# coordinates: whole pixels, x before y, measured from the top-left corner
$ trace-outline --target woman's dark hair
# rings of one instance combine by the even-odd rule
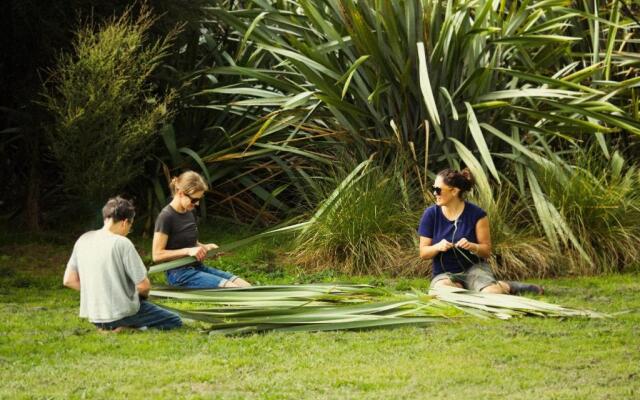
[[[462,170],[458,171],[451,169],[446,169],[441,171],[436,175],[442,177],[443,181],[446,185],[460,189],[460,193],[461,197],[467,192],[472,189],[475,184],[475,180],[471,172],[467,167]]]
[[[110,198],[104,206],[102,210],[103,219],[113,219],[113,222],[117,222],[125,220],[133,221],[135,214],[135,209],[132,201],[123,198],[119,196],[112,198]]]

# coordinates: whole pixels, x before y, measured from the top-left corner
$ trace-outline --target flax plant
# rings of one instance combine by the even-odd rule
[[[238,138],[233,156],[238,158],[261,153],[283,155],[304,142],[304,156],[322,154],[333,157],[345,148],[358,163],[377,153],[383,169],[401,160],[405,169],[400,175],[403,187],[428,187],[427,180],[442,166],[471,166],[480,183],[479,200],[487,209],[504,212],[515,204],[523,205],[521,216],[494,215],[504,240],[500,260],[515,276],[548,274],[549,257],[517,258],[515,253],[540,254],[546,250],[572,257],[566,263],[593,263],[593,253],[609,250],[583,242],[580,231],[538,171],[568,167],[566,156],[584,144],[597,143],[605,159],[610,156],[610,136],[640,135],[637,113],[638,58],[633,54],[636,44],[631,38],[638,29],[614,1],[610,8],[586,1],[570,4],[564,1],[424,0],[383,1],[379,0],[295,0],[286,2],[260,1],[206,8],[210,18],[203,23],[205,27],[225,26],[229,39],[237,43],[228,65],[200,70],[201,77],[215,77],[209,87],[194,94],[201,109],[224,110],[235,116],[251,116],[253,122],[228,135]],[[316,168],[297,168],[286,172],[299,193],[308,193],[329,169],[326,162]],[[358,258],[376,264],[373,241],[360,239],[333,245],[334,256],[362,251]],[[200,154],[204,163],[216,163],[230,157],[223,153]],[[514,192],[504,195],[513,202],[508,208],[496,194],[502,184]],[[384,237],[384,230],[372,232],[363,223],[361,239],[368,233]],[[507,235],[522,243],[522,247],[508,247]],[[392,233],[386,236],[390,248],[400,243]],[[416,195],[409,203],[424,202],[425,195]],[[319,249],[308,245],[306,251],[315,252]],[[352,210],[351,219],[363,210]],[[308,259],[322,259],[318,253]],[[342,226],[335,222],[327,228]],[[273,198],[273,192],[261,194]]]
[[[498,278],[516,280],[534,277],[540,278],[567,272],[562,265],[555,264],[554,252],[541,231],[531,224],[531,211],[526,200],[520,197],[514,189],[505,184],[495,190],[495,202],[484,206],[490,222],[492,246],[492,256],[488,261]]]
[[[316,284],[312,285],[267,286],[236,289],[189,289],[167,288],[154,290],[150,293],[153,299],[171,299],[183,304],[179,307],[162,306],[188,319],[205,323],[210,334],[238,335],[270,331],[291,332],[386,329],[406,326],[425,327],[435,323],[448,323],[465,317],[509,319],[522,316],[603,318],[609,316],[589,310],[576,310],[538,300],[506,295],[488,294],[450,288],[430,290],[428,294],[417,291],[401,293],[364,285],[336,284]],[[194,308],[195,303],[208,308]]]
[[[626,167],[627,163],[618,152],[614,152],[609,162],[600,158],[598,149],[588,149],[577,153],[574,164],[564,169],[545,170],[541,172],[541,179],[551,201],[557,205],[562,215],[579,239],[582,247],[588,255],[587,261],[580,257],[566,257],[572,272],[586,274],[622,272],[635,263],[640,255],[640,192],[638,188],[640,173],[636,167]]]

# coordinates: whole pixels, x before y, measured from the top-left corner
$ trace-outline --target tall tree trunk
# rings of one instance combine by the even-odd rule
[[[29,168],[25,209],[25,224],[28,230],[35,232],[40,231],[40,185],[41,181],[40,162],[40,133],[38,128],[34,128],[27,136],[28,150],[28,160]]]

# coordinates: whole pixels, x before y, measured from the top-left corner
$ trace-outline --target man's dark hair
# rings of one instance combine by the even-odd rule
[[[109,199],[105,205],[102,210],[103,219],[111,218],[115,222],[126,220],[132,221],[135,216],[135,208],[132,201],[123,198],[119,196]]]

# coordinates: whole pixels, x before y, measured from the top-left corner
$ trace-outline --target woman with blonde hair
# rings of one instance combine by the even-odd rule
[[[169,285],[189,288],[246,287],[251,285],[244,280],[228,272],[205,266],[202,262],[209,251],[219,248],[215,243],[202,244],[198,240],[198,230],[195,212],[195,208],[203,198],[208,186],[204,179],[197,172],[187,171],[171,180],[170,186],[173,197],[171,201],[159,214],[156,220],[152,248],[152,258],[155,263],[168,261],[189,256],[195,257],[197,261],[183,267],[168,270],[166,274]]]

